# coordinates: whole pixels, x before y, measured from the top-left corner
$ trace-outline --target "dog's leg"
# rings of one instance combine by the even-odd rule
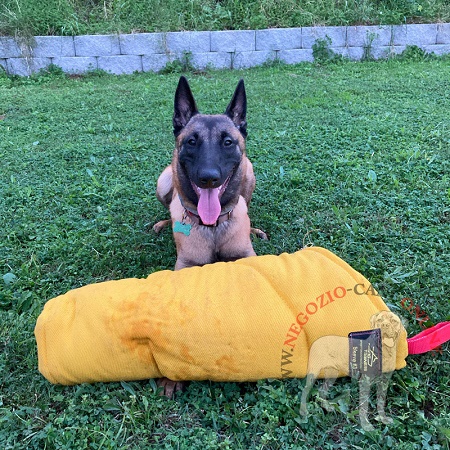
[[[371,384],[372,380],[369,376],[365,375],[361,375],[359,382],[359,388],[360,392],[359,399],[359,415],[361,426],[365,431],[374,431],[374,427],[370,423],[368,419],[369,400]]]
[[[173,183],[173,170],[171,165],[168,165],[160,175],[157,181],[156,195],[159,201],[168,209],[169,209],[171,201],[172,201],[174,188]]]
[[[251,234],[252,234],[259,238],[264,240],[268,240],[268,237],[266,233],[261,230],[257,228],[251,228],[250,230]]]
[[[307,416],[307,403],[309,396],[311,390],[313,386],[316,379],[315,375],[311,373],[307,375],[306,379],[305,386],[302,392],[300,410],[300,414],[305,420]]]
[[[328,400],[329,389],[330,390],[337,378],[338,372],[333,368],[328,368],[324,370],[324,380],[321,387],[319,391],[319,400],[322,406],[326,411],[330,412],[334,409]]]
[[[168,165],[164,170],[159,177],[157,183],[156,195],[159,201],[168,209],[170,208],[170,204],[172,200],[174,192],[173,181],[173,171],[171,165]],[[171,219],[163,220],[157,222],[153,227],[154,232],[158,233],[171,224]]]
[[[252,195],[255,188],[256,183],[256,179],[253,170],[253,166],[249,159],[245,155],[241,163],[243,168],[244,173],[242,185],[240,194],[245,200],[247,207],[249,207]],[[263,231],[257,228],[251,228],[251,233],[257,237],[264,240],[268,240],[267,234]]]
[[[188,382],[182,381],[174,381],[164,377],[157,380],[157,386],[163,388],[159,394],[161,396],[165,396],[171,399],[174,397],[175,393],[180,391],[184,391],[186,387]]]
[[[326,376],[319,391],[319,399],[320,403],[325,410],[329,412],[333,411],[333,408],[328,400],[328,394],[331,388],[336,380],[336,374],[334,371],[329,373],[325,373]]]
[[[162,230],[170,225],[171,225],[171,219],[165,219],[167,220],[162,220],[153,225],[153,229],[155,233],[158,233],[162,231]]]
[[[388,386],[392,375],[392,371],[388,373],[385,373],[380,376],[377,381],[377,407],[378,415],[376,419],[381,421],[382,423],[387,425],[393,423],[393,419],[388,417],[385,412],[385,408]]]

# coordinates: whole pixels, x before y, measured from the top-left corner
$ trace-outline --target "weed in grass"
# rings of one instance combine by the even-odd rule
[[[274,67],[286,65],[286,63],[282,60],[279,57],[278,51],[275,51],[262,65],[262,67],[266,67],[267,68],[271,67],[275,68]]]
[[[401,54],[396,56],[397,59],[401,60],[420,61],[424,61],[432,59],[436,57],[433,53],[426,52],[422,49],[417,46],[413,45],[409,45]]]
[[[194,66],[192,62],[192,52],[184,51],[180,57],[174,59],[166,64],[166,66],[159,72],[163,74],[184,73],[194,73],[198,71]]]
[[[368,33],[367,32],[365,45],[363,47],[363,55],[361,59],[363,61],[370,61],[375,59],[372,53],[372,45],[374,40],[376,39],[377,35],[376,33]]]
[[[313,57],[315,62],[319,64],[335,63],[343,61],[343,57],[335,53],[330,47],[332,42],[330,37],[327,34],[324,39],[320,38],[315,41],[312,47]]]

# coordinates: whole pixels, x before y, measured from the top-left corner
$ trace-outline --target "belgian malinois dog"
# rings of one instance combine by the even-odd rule
[[[219,261],[230,261],[255,255],[250,238],[251,233],[267,240],[265,233],[260,230],[251,228],[248,213],[248,207],[255,185],[255,178],[252,165],[246,155],[246,93],[243,79],[239,81],[231,101],[224,114],[212,115],[200,114],[186,78],[181,76],[175,94],[173,124],[176,141],[172,162],[162,173],[158,179],[156,194],[161,203],[170,210],[171,220],[158,222],[153,229],[158,232],[171,222],[177,250],[177,258],[175,270],[192,266],[198,266]]]
[[[163,205],[170,210],[171,219],[158,222],[153,227],[157,233],[171,223],[177,251],[175,270],[221,261],[230,261],[255,255],[252,245],[250,233],[267,240],[266,234],[258,229],[251,228],[248,213],[248,207],[255,185],[255,178],[252,165],[246,155],[246,93],[243,79],[239,81],[231,101],[224,114],[212,115],[200,114],[186,78],[181,76],[175,94],[173,124],[176,143],[171,164],[162,173],[158,179],[156,195]],[[163,389],[162,394],[171,397],[185,386],[184,382],[170,380],[164,377],[157,382]]]

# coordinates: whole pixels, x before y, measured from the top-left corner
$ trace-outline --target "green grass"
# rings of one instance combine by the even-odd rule
[[[292,27],[318,25],[391,24],[430,22],[450,22],[450,5],[448,0],[273,0],[101,0],[2,0],[0,7],[0,34],[12,35],[19,34],[27,36],[36,35],[64,35],[165,31],[241,29],[258,29],[270,27]]]
[[[448,343],[441,354],[408,357],[408,367],[394,374],[389,391],[387,411],[396,420],[389,428],[378,424],[373,434],[363,434],[355,418],[357,383],[341,378],[333,389],[332,396],[344,395],[333,413],[325,413],[311,395],[309,423],[299,421],[300,396],[304,380],[263,380],[257,383],[194,382],[175,401],[159,398],[153,381],[60,387],[51,385],[38,373],[33,327],[45,301],[72,288],[103,280],[144,276],[152,272],[173,267],[176,254],[170,230],[155,236],[150,225],[168,216],[154,195],[157,176],[170,159],[173,146],[171,123],[174,90],[179,75],[140,74],[120,77],[95,75],[73,79],[56,74],[25,79],[0,77],[0,449],[122,448],[239,449],[365,448],[428,449],[449,448],[450,422],[449,356]],[[248,94],[249,152],[258,181],[250,211],[252,222],[270,235],[270,241],[254,240],[257,254],[292,252],[308,243],[324,246],[342,257],[371,280],[393,310],[407,320],[410,336],[421,330],[414,316],[400,306],[403,298],[410,297],[435,323],[449,319],[450,279],[450,133],[448,117],[450,68],[447,59],[263,67],[245,71],[213,72],[188,76],[201,111],[210,113],[224,110],[239,78],[244,76]]]

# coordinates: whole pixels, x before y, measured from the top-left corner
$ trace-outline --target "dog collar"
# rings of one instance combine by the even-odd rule
[[[183,224],[186,217],[190,217],[191,221],[198,225],[209,227],[216,227],[222,223],[223,223],[230,219],[232,216],[233,209],[221,214],[217,220],[214,224],[208,225],[204,224],[201,219],[197,212],[190,209],[184,205],[183,201],[180,196],[178,196],[181,203],[184,209],[183,218]]]
[[[184,206],[184,211],[183,218],[188,217],[189,217],[191,221],[198,225],[209,227],[216,227],[222,223],[223,223],[229,220],[232,216],[233,209],[220,215],[215,223],[210,225],[207,225],[203,223],[199,215],[190,210],[185,207]]]

